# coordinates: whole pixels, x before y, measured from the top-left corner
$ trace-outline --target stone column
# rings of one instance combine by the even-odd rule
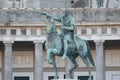
[[[35,79],[33,80],[43,80],[43,54],[42,56],[43,52],[42,43],[41,41],[34,41],[35,45],[35,58],[34,56],[35,60],[34,71],[34,77]]]
[[[12,43],[14,42],[9,41],[5,41],[3,42],[5,47],[4,50],[4,80],[13,80],[13,76],[12,67]]]
[[[95,41],[96,45],[96,59],[97,57],[96,66],[96,80],[105,80],[105,62],[104,49],[104,45],[103,47],[104,40],[97,40]]]

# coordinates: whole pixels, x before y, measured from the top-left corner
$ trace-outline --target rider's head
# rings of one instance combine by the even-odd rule
[[[70,11],[67,9],[65,9],[63,13],[64,13],[64,16],[69,16],[70,15]]]

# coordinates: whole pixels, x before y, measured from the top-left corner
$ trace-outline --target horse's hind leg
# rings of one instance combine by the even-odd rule
[[[84,60],[83,58],[83,60],[87,67],[89,72],[89,79],[87,80],[92,80],[91,77],[91,70],[90,65],[86,57]]]
[[[69,70],[69,75],[71,76],[69,76],[72,80],[74,78],[73,75],[74,68],[75,70],[78,66],[77,61],[76,63],[76,58],[75,58],[71,56],[70,58],[69,56],[70,61],[75,65]]]
[[[87,67],[89,72],[89,79],[87,80],[91,80],[91,70],[90,65],[86,57],[83,57],[82,53],[83,54],[84,54],[82,45],[79,49],[79,53],[78,53],[80,57],[83,61]]]

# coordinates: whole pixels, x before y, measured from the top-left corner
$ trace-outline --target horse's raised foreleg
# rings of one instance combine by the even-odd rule
[[[71,76],[69,76],[72,80],[74,77],[73,73],[74,69],[75,69],[79,66],[78,65],[76,61],[76,58],[72,57],[74,56],[69,56],[70,61],[74,64],[72,68],[69,70],[69,75]]]
[[[51,57],[53,54],[57,54],[57,49],[48,49],[47,52],[47,56],[45,60],[47,60],[51,65],[53,61],[52,61]]]
[[[49,64],[52,64],[51,55],[51,50],[49,48],[47,51],[47,55],[45,59],[46,60],[47,60]]]
[[[84,60],[83,58],[83,60],[87,67],[89,72],[89,79],[87,80],[92,80],[91,77],[91,68],[89,63],[86,57]]]
[[[53,66],[55,70],[55,75],[54,79],[57,79],[58,77],[58,73],[56,63],[55,55],[54,54],[50,57],[52,57]]]

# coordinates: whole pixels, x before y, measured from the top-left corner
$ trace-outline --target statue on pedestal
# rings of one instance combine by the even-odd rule
[[[58,76],[58,72],[57,70],[55,56],[63,57],[62,58],[62,59],[66,58],[67,56],[74,65],[69,71],[69,78],[72,79],[74,78],[72,74],[75,68],[76,69],[78,66],[76,59],[78,57],[80,57],[86,65],[88,69],[89,73],[89,79],[87,80],[91,80],[91,74],[90,63],[93,66],[95,66],[94,61],[92,57],[92,56],[89,45],[87,41],[80,38],[75,34],[76,30],[75,22],[74,18],[68,9],[67,8],[64,12],[64,15],[59,17],[56,17],[46,12],[39,12],[43,15],[46,16],[47,20],[46,37],[46,42],[45,47],[46,45],[47,55],[46,60],[51,64],[52,64],[55,69],[55,78],[56,80]],[[61,23],[62,24],[61,29],[61,34],[58,34],[56,27],[55,21],[57,21]]]

